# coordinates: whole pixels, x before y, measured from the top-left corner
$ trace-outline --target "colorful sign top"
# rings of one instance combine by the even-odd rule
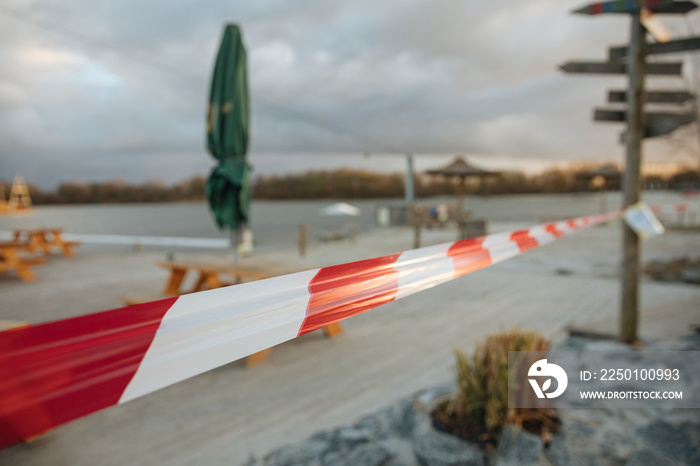
[[[683,1],[675,2],[672,0],[646,0],[646,2],[639,0],[615,0],[613,1],[601,2],[590,4],[574,11],[574,13],[589,15],[595,15],[607,13],[632,13],[638,11],[642,8],[642,4],[653,13],[685,13],[698,7],[693,1]]]

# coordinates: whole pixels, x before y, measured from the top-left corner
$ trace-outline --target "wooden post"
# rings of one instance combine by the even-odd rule
[[[241,242],[241,233],[243,227],[240,225],[234,229],[230,229],[230,243],[232,250],[232,263],[238,263],[239,259],[239,252],[238,247]]]
[[[248,356],[245,360],[245,364],[248,368],[256,366],[262,364],[266,362],[271,351],[271,347],[266,349]]]
[[[342,326],[341,326],[340,322],[335,322],[323,328],[324,333],[326,337],[332,338],[336,336],[341,335],[343,332]]]
[[[413,248],[415,249],[420,248],[421,238],[421,228],[420,221],[416,220],[414,220],[414,239]]]
[[[463,176],[459,177],[457,191],[458,189],[457,208],[457,221],[458,223],[462,220],[463,216],[463,211],[465,191],[465,181],[466,177]]]
[[[623,181],[624,187],[624,207],[637,203],[640,199],[641,183],[640,176],[642,145],[645,125],[644,116],[644,81],[646,70],[646,33],[640,21],[640,11],[631,13],[632,20],[628,67],[629,81],[627,100],[629,106],[627,113],[628,131],[625,172]],[[621,302],[620,341],[629,344],[634,343],[638,339],[639,270],[640,242],[638,236],[626,223],[622,222],[623,250],[621,277]]]
[[[356,242],[357,228],[356,221],[356,217],[352,216],[350,217],[349,218],[349,238],[351,243],[353,244]]]
[[[300,257],[305,257],[306,253],[307,237],[307,227],[306,223],[302,222],[299,226],[299,232],[298,243],[299,253]]]
[[[413,155],[407,152],[406,157],[406,161],[405,188],[405,203],[409,206],[413,205],[415,201],[414,174]]]

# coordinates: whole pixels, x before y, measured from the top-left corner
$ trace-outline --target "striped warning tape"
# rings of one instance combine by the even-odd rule
[[[397,299],[402,298],[507,259],[566,235],[619,217],[619,211],[545,224],[522,230],[432,246],[362,261],[307,271],[83,316],[0,333],[0,448],[34,437],[54,427],[105,408],[125,402]]]
[[[684,212],[700,212],[700,204],[668,204],[666,205],[658,205],[650,207],[652,211],[656,214],[666,214]]]

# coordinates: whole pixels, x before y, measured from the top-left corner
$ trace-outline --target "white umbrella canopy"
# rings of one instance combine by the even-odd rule
[[[354,217],[358,216],[360,212],[359,208],[343,202],[335,203],[318,210],[320,214],[326,216],[348,216]]]

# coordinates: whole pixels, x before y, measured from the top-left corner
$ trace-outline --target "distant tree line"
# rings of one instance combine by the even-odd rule
[[[253,197],[257,199],[311,199],[334,198],[391,198],[402,197],[404,193],[404,174],[384,174],[346,169],[330,171],[311,171],[299,174],[262,176],[256,178],[253,190]],[[592,182],[584,182],[577,176],[588,168],[561,169],[555,168],[533,175],[528,175],[520,171],[503,171],[496,177],[483,179],[467,178],[464,188],[466,194],[523,194],[589,192],[605,189],[610,190],[619,190],[620,180],[603,184]],[[700,189],[700,176],[696,170],[688,169],[667,177],[652,174],[644,179],[645,189]],[[439,195],[455,195],[459,189],[456,180],[419,175],[413,179],[417,197],[427,197]]]
[[[204,187],[206,180],[203,176],[198,176],[171,186],[167,186],[160,182],[150,182],[138,185],[125,182],[121,180],[88,183],[72,182],[61,183],[55,190],[42,190],[30,184],[29,189],[30,195],[34,204],[83,204],[106,203],[143,203],[189,201],[200,201],[204,199]]]
[[[298,174],[261,176],[255,178],[253,185],[253,198],[275,200],[287,199],[366,198],[399,198],[404,196],[404,175],[399,173],[385,174],[349,169],[341,169],[329,171],[310,171]],[[34,204],[146,203],[153,202],[204,201],[204,187],[207,180],[202,176],[197,176],[169,187],[157,181],[138,185],[118,180],[96,183],[84,183],[74,182],[62,183],[54,190],[43,190],[29,184],[29,191]],[[468,179],[465,184],[465,193],[470,194],[520,194],[588,192],[602,189],[615,190],[619,188],[619,182],[614,186],[606,188],[599,183],[582,183],[577,174],[584,170],[580,169],[550,169],[536,175],[528,175],[519,171],[503,171],[496,177],[482,180]],[[650,175],[644,178],[645,189],[700,189],[700,176],[696,170],[684,169],[671,176]],[[414,182],[417,197],[457,194],[457,181],[422,175],[417,175]]]

